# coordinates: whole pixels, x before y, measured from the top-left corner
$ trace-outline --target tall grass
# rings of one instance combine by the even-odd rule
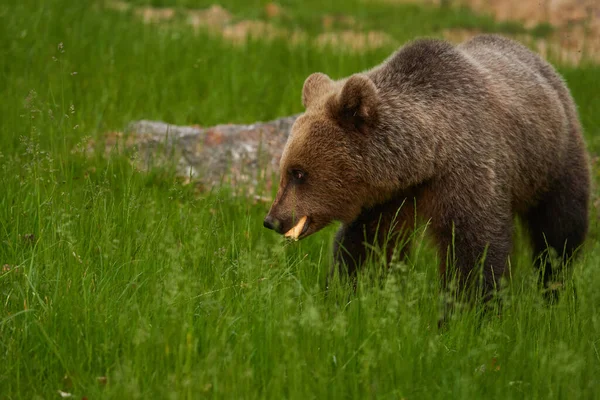
[[[85,153],[88,136],[100,140],[102,132],[122,129],[131,119],[146,118],[203,125],[264,120],[301,111],[299,99],[303,79],[314,70],[340,77],[380,63],[392,49],[350,54],[321,50],[308,44],[290,48],[284,41],[252,42],[241,48],[183,27],[164,29],[139,23],[129,15],[107,10],[97,3],[55,1],[11,0],[0,5],[0,267],[0,398],[60,398],[59,391],[81,398],[408,398],[593,398],[599,390],[600,336],[600,253],[596,212],[592,217],[590,238],[557,305],[549,308],[539,294],[525,236],[518,231],[501,317],[478,318],[472,310],[457,314],[445,332],[436,329],[439,308],[436,254],[426,240],[419,241],[411,262],[394,264],[383,279],[371,277],[376,265],[362,275],[356,291],[339,280],[324,292],[334,226],[297,244],[287,244],[261,226],[267,205],[232,196],[225,187],[200,194],[176,181],[172,168],[162,167],[143,174],[130,166],[128,154]],[[578,103],[591,152],[598,153],[600,128],[599,67],[561,68]],[[429,11],[410,6],[414,13],[425,12],[430,25],[415,32],[427,33],[455,18],[455,11]],[[351,13],[368,17],[387,9],[352,1]],[[227,5],[241,14],[256,12],[251,3],[228,1]],[[408,18],[401,33],[391,28],[398,40],[408,39],[414,26]]]

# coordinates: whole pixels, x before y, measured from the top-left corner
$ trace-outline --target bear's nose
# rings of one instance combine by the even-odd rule
[[[275,231],[279,233],[281,233],[281,222],[277,219],[271,216],[272,215],[267,215],[267,216],[264,220],[263,225],[264,227]]]

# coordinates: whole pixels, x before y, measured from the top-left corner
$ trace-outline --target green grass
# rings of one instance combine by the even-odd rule
[[[306,75],[318,70],[337,78],[382,62],[391,48],[355,55],[316,49],[309,44],[291,48],[283,42],[252,42],[242,49],[203,34],[193,35],[186,27],[162,29],[141,24],[130,17],[82,2],[11,0],[0,6],[0,261],[0,399],[60,398],[58,390],[74,394],[74,398],[407,398],[592,399],[600,390],[600,251],[596,212],[592,216],[590,237],[559,305],[546,307],[537,288],[524,235],[518,232],[502,317],[478,319],[472,310],[458,314],[445,332],[436,330],[439,308],[436,254],[426,241],[420,243],[411,263],[395,265],[382,282],[365,272],[356,291],[336,282],[326,296],[324,287],[334,226],[297,244],[287,244],[261,225],[268,206],[232,196],[226,187],[201,194],[177,182],[172,169],[164,167],[143,174],[131,168],[127,155],[86,157],[76,150],[86,136],[99,137],[105,131],[122,129],[130,120],[144,118],[205,125],[264,120],[301,111],[299,90]],[[591,153],[600,151],[600,67],[590,65],[561,69],[577,101]],[[407,7],[427,20],[406,17],[398,24],[386,19],[378,22],[401,42],[418,34],[438,34],[438,27],[459,24],[456,11]],[[303,12],[297,3],[285,2],[299,15],[298,24],[319,25],[309,13],[328,8],[340,10],[342,3],[313,2]],[[372,25],[388,6],[365,5],[352,0],[349,11]],[[261,14],[253,6],[264,2],[224,1],[238,15]],[[465,25],[490,23],[471,14]]]

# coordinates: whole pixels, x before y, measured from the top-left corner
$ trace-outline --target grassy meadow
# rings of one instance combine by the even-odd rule
[[[90,137],[100,141],[104,132],[123,130],[130,121],[141,118],[207,126],[218,123],[266,120],[302,111],[299,94],[305,77],[318,70],[337,78],[380,64],[395,48],[348,52],[319,47],[309,41],[291,47],[284,39],[250,40],[243,47],[183,24],[147,25],[130,13],[114,10],[102,1],[50,0],[4,0],[0,5],[0,341],[0,399],[49,399],[65,397],[95,399],[297,398],[302,399],[367,398],[398,399],[594,399],[600,392],[600,253],[598,214],[592,209],[589,237],[558,305],[547,306],[538,290],[526,237],[517,231],[502,316],[478,317],[473,309],[457,314],[444,332],[436,329],[439,313],[437,255],[426,238],[418,241],[410,262],[394,264],[383,279],[374,276],[376,263],[360,277],[357,290],[337,281],[326,294],[325,280],[335,226],[293,245],[261,226],[269,205],[231,195],[227,186],[200,193],[176,179],[173,168],[155,167],[144,173],[131,167],[129,154],[86,154],[82,151]],[[322,32],[321,14],[344,13],[361,21],[362,29],[382,29],[400,43],[421,35],[439,36],[443,29],[462,27],[487,31],[525,32],[518,24],[500,24],[464,9],[443,9],[355,0],[333,2],[288,0],[279,2],[288,14],[275,23],[304,30],[310,37]],[[577,101],[590,153],[600,154],[600,66],[584,63],[576,68],[558,65]],[[264,19],[265,0],[227,0],[220,3],[238,18]],[[140,5],[207,8],[212,1],[154,0],[131,2]],[[597,185],[600,175],[597,164],[593,174]],[[542,36],[547,26],[530,32]]]

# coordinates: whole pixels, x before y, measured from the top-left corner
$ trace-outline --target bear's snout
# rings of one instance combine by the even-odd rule
[[[264,220],[263,225],[264,227],[275,231],[280,234],[283,233],[282,228],[283,224],[277,219],[268,214]]]

